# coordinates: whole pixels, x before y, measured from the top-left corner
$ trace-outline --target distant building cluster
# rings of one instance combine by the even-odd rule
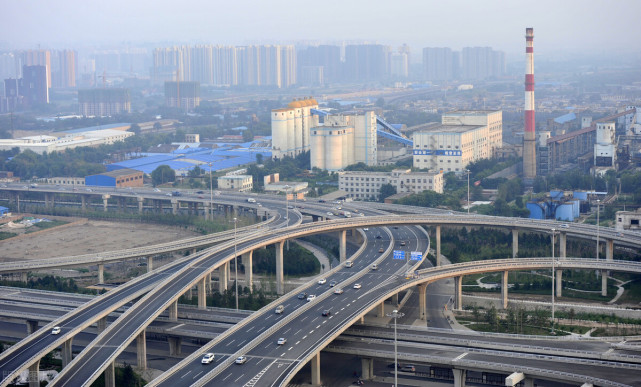
[[[423,49],[423,62],[424,78],[429,81],[472,80],[480,80],[504,76],[506,72],[506,62],[505,53],[501,51],[496,51],[489,47],[464,47],[461,52],[454,51],[450,48],[444,47],[440,48],[434,47],[427,47]]]
[[[442,125],[431,126],[413,133],[413,167],[433,171],[454,172],[458,174],[464,172],[468,164],[481,159],[494,157],[495,153],[502,145],[502,111],[457,111],[442,115]]]
[[[192,111],[200,105],[200,83],[192,81],[178,82],[180,81],[168,81],[164,83],[165,97],[165,102],[166,106],[182,109],[184,111]]]
[[[311,109],[318,109],[318,104],[316,100],[310,97],[300,100],[294,100],[285,108],[273,110],[271,114],[272,140],[272,156],[275,160],[286,156],[293,157],[299,154],[310,150],[310,128],[314,126],[318,125],[318,116],[311,113]]]

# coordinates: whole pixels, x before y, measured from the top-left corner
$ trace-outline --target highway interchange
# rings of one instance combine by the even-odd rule
[[[385,258],[402,240],[407,242],[406,250],[426,252],[429,247],[427,236],[419,227],[402,226],[403,223],[425,224],[425,220],[395,219],[387,217],[386,221],[378,219],[370,224],[384,226],[387,222],[401,225],[385,229],[375,228],[365,232],[368,240],[351,268],[341,266],[331,274],[324,286],[313,283],[298,290],[317,295],[317,299],[310,302],[297,299],[297,294],[290,293],[277,301],[285,306],[286,313],[277,316],[269,307],[256,314],[251,321],[218,337],[200,352],[180,363],[175,369],[151,384],[168,385],[188,385],[207,382],[229,385],[245,385],[257,380],[271,381],[277,385],[285,382],[326,344],[328,337],[335,337],[377,304],[381,298],[405,280],[404,275],[408,268],[405,261]],[[132,290],[112,292],[101,298],[109,301],[97,302],[91,313],[83,314],[56,324],[71,332],[79,332],[88,320],[95,323],[97,314],[111,311],[155,287],[155,291],[146,295],[97,338],[94,343],[63,370],[55,385],[79,385],[93,379],[144,327],[167,307],[175,295],[183,293],[199,279],[203,271],[216,267],[233,255],[231,243],[227,242],[215,247],[211,253],[199,253],[176,264],[166,266],[136,280],[124,287]],[[446,215],[434,216],[434,224],[488,224],[493,222],[485,217],[452,216]],[[21,355],[0,357],[0,369],[5,371],[29,362],[20,356],[30,356],[24,349]],[[58,345],[47,332],[41,329],[29,341],[47,350]],[[200,354],[211,350],[218,355],[215,368],[207,376],[200,362]],[[263,234],[238,240],[238,252],[255,245],[255,240],[274,240],[272,236]],[[629,244],[638,244],[638,235],[619,235],[604,229],[603,237],[609,236]],[[593,227],[573,225],[572,232],[590,237],[594,235]],[[237,354],[245,354],[249,360],[241,367],[229,367]],[[534,229],[549,230],[550,222],[534,222],[523,220]],[[336,280],[344,290],[344,294],[336,295],[327,283]],[[288,223],[300,222],[299,211],[289,211]],[[321,213],[326,207],[320,204],[305,203],[306,207],[315,207]],[[275,345],[278,337],[287,337],[287,343],[281,346]],[[321,312],[328,309],[333,310],[332,316],[322,317]],[[371,263],[381,261],[378,270],[371,270]],[[353,289],[352,284],[361,281],[362,289]],[[266,206],[270,198],[260,199]],[[300,321],[307,321],[304,328],[300,327]],[[503,220],[508,226],[514,219]],[[282,213],[282,199],[278,211]],[[160,287],[156,281],[163,281]]]

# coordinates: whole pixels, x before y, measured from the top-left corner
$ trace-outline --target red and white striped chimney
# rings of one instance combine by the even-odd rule
[[[525,124],[523,150],[523,170],[525,178],[534,179],[536,176],[536,151],[535,128],[535,111],[534,88],[534,74],[533,51],[533,28],[526,28],[526,63],[525,86],[525,118],[524,116]]]

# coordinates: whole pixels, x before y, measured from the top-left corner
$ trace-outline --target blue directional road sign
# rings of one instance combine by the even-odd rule
[[[394,250],[393,253],[393,259],[396,259],[405,260],[405,251],[399,250]]]
[[[413,251],[412,253],[411,251],[411,256],[410,260],[416,260],[420,261],[422,258],[422,253],[418,251]]]

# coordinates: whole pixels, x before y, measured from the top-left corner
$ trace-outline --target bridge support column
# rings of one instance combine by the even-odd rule
[[[109,196],[107,195],[103,195],[103,211],[106,212],[108,208],[108,200]]]
[[[191,288],[187,290],[184,295],[185,296],[187,300],[192,300],[193,296],[192,295],[192,288]]]
[[[426,321],[426,289],[427,285],[428,284],[424,283],[423,284],[417,285],[417,287],[419,294],[419,319],[425,321]]]
[[[518,242],[519,244],[519,230],[517,229],[512,229],[512,258],[516,258],[518,255],[518,251],[519,247]]]
[[[139,334],[136,339],[137,347],[137,367],[143,370],[146,370],[147,366],[146,355],[146,329],[143,329]]]
[[[203,278],[199,280],[197,285],[198,301],[198,308],[201,309],[206,309],[206,290],[205,277],[203,277]]]
[[[207,221],[211,220],[210,219],[211,207],[210,203],[204,203],[204,219]]]
[[[559,259],[563,259],[567,257],[567,236],[566,232],[561,232],[559,235]]]
[[[182,351],[181,352],[182,338],[180,337],[176,337],[168,336],[167,339],[168,339],[170,356],[177,356],[181,355]]]
[[[98,283],[103,284],[104,282],[104,264],[98,264]]]
[[[563,270],[556,270],[555,277],[555,285],[556,287],[555,292],[555,296],[558,297],[562,297],[562,276]]]
[[[139,214],[142,214],[143,212],[144,199],[143,197],[139,197],[137,198],[138,206],[138,210]]]
[[[30,366],[29,365],[28,377],[29,387],[38,387],[40,386],[39,375],[39,367],[40,359]]]
[[[206,276],[206,290],[207,294],[211,294],[213,293],[212,278],[212,272],[209,272]]]
[[[454,386],[457,387],[465,387],[466,371],[467,370],[459,369],[454,369],[456,368],[452,369],[454,377]]]
[[[374,364],[373,362],[373,358],[361,358],[362,371],[361,374],[361,379],[366,380],[372,380],[374,376],[373,368]]]
[[[171,202],[172,209],[172,213],[173,215],[177,215],[179,206],[179,204],[178,200],[172,199]]]
[[[21,282],[26,283],[28,282],[28,272],[21,272],[20,274],[21,278]]]
[[[178,307],[177,309],[178,304],[177,300],[176,300],[169,305],[168,310],[168,315],[170,320],[175,321],[177,320],[178,314]]]
[[[462,301],[462,288],[463,276],[458,276],[454,278],[455,282],[455,291],[454,304],[454,308],[457,310],[461,310],[463,306]]]
[[[20,197],[19,193],[16,193],[15,195],[16,211],[17,212],[19,213],[20,211]]]
[[[283,251],[284,241],[276,242],[276,276],[277,294],[280,295],[284,294],[284,283],[283,260]]]
[[[147,268],[147,272],[149,272],[153,270],[153,256],[149,256],[146,258]]]
[[[310,361],[311,367],[311,384],[315,386],[320,386],[321,384],[320,369],[320,351],[314,355]]]
[[[518,384],[520,382],[525,379],[525,375],[521,372],[514,372],[508,376],[505,380],[505,386],[514,386]]]
[[[249,289],[250,293],[253,292],[253,251],[250,251],[242,255],[241,259],[244,266],[245,274],[245,284]]]
[[[435,236],[436,242],[436,266],[441,266],[441,226],[437,224],[436,229],[436,238]]]
[[[534,387],[534,379],[532,378],[527,378],[527,376],[524,380],[524,387]]]
[[[393,305],[398,306],[399,304],[399,293],[397,292],[391,297],[391,301]]]
[[[377,317],[385,317],[384,302],[384,301],[377,305]]]
[[[218,267],[219,287],[219,292],[222,294],[228,287],[228,271],[227,267],[229,266],[229,263],[226,263]]]
[[[612,261],[613,259],[613,253],[614,247],[613,245],[614,241],[610,239],[606,240],[606,261]],[[603,270],[601,271],[602,279],[602,293],[601,291],[602,296],[607,296],[607,284],[608,272],[607,270]]]
[[[111,362],[107,367],[104,372],[105,380],[105,387],[115,387],[115,375],[114,362]]]
[[[72,345],[73,337],[71,337],[63,343],[62,347],[62,351],[61,355],[62,359],[62,365],[63,369],[65,367],[71,362],[72,358]]]
[[[99,333],[103,332],[106,328],[106,317],[101,317],[97,322],[97,329],[98,333]]]
[[[339,231],[339,248],[340,262],[342,263],[346,261],[346,230],[341,230],[343,231]]]
[[[509,272],[505,270],[502,274],[502,285],[501,289],[502,299],[502,305],[503,309],[507,309],[508,305],[508,284],[509,286],[508,280],[508,276]]]
[[[26,320],[26,322],[27,334],[29,335],[37,331],[38,329],[38,325],[39,325],[37,320]]]
[[[84,212],[86,209],[86,197],[85,195],[81,195],[81,210]]]

